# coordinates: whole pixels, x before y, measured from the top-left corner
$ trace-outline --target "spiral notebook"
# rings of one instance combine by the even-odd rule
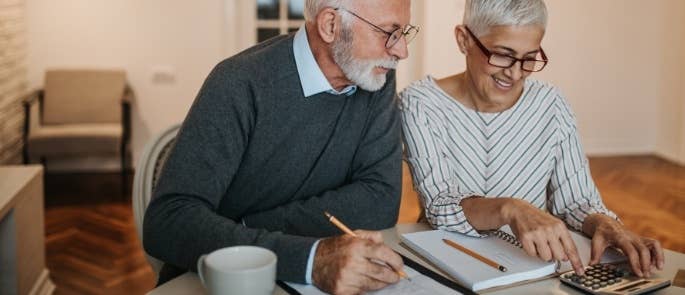
[[[518,240],[514,237],[507,225],[506,226],[487,237],[483,238],[471,237],[457,233],[440,230],[434,230],[404,234],[400,237],[403,243],[447,273],[467,288],[476,291],[545,277],[556,274],[557,263],[544,261],[538,258],[529,256],[523,250]],[[451,240],[507,268],[507,272],[502,272],[444,243],[443,239]],[[589,258],[589,239],[571,231],[572,236],[578,248],[582,260],[586,263]],[[602,262],[618,261],[624,258],[615,251],[610,251],[602,257]]]

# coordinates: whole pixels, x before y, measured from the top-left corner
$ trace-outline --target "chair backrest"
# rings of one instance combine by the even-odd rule
[[[173,148],[180,125],[179,123],[168,128],[147,143],[137,166],[134,178],[132,201],[134,218],[139,239],[142,243],[143,238],[142,229],[145,211],[152,197],[152,193],[164,164],[167,159],[172,148]],[[146,254],[146,258],[157,275],[162,267],[162,262]]]
[[[397,223],[415,223],[420,220],[423,215],[423,207],[421,204],[419,196],[414,187],[410,170],[406,161],[402,161],[402,190],[399,217]]]
[[[42,111],[42,124],[108,123],[121,123],[121,112],[115,111],[121,109],[122,100],[126,87],[126,76],[124,70],[94,70],[58,69],[46,71],[45,78],[43,107]]]

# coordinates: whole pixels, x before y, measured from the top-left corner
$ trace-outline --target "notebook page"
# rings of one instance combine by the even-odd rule
[[[446,286],[445,286],[407,266],[403,269],[411,280],[403,279],[398,283],[377,291],[365,293],[366,294],[376,294],[380,295],[387,294],[408,295],[412,294],[425,295],[436,295],[463,294]],[[320,295],[325,293],[312,285],[306,285],[287,282],[285,283],[298,292],[303,295]]]
[[[474,291],[510,284],[521,281],[543,277],[554,273],[557,264],[553,262],[546,262],[540,259],[528,256],[523,250],[497,237],[478,238],[440,230],[427,231],[405,234],[401,236],[402,241],[410,247]],[[441,239],[448,239],[454,241],[463,246],[506,267],[508,271],[502,272],[444,243]]]

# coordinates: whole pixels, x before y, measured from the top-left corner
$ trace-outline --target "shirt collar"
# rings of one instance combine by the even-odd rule
[[[307,97],[323,92],[325,92],[336,95],[340,95],[344,94],[349,96],[355,93],[357,89],[357,85],[349,85],[340,91],[335,90],[330,84],[319,67],[310,48],[306,32],[306,28],[303,24],[296,33],[293,42],[294,57],[304,96]]]

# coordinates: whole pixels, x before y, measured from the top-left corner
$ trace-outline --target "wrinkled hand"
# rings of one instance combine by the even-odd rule
[[[524,250],[530,255],[539,257],[546,261],[556,260],[563,261],[570,261],[576,273],[582,275],[584,271],[576,246],[572,239],[568,230],[563,222],[557,218],[531,205],[527,202],[513,198],[510,207],[505,215],[505,219],[522,245]]]
[[[313,284],[323,291],[333,294],[357,294],[382,288],[390,284],[398,282],[400,278],[394,270],[402,269],[403,265],[401,257],[390,248],[383,244],[380,232],[356,230],[357,237],[345,235],[324,239],[319,242],[314,259],[312,276]],[[378,264],[378,261],[384,261],[387,265]]]
[[[664,263],[664,255],[663,250],[659,242],[653,239],[639,236],[623,227],[619,222],[605,215],[596,214],[591,217],[596,218],[596,224],[592,240],[591,257],[590,264],[598,264],[603,253],[608,247],[614,247],[618,248],[627,256],[633,272],[640,277],[650,277],[655,267],[662,271]]]

